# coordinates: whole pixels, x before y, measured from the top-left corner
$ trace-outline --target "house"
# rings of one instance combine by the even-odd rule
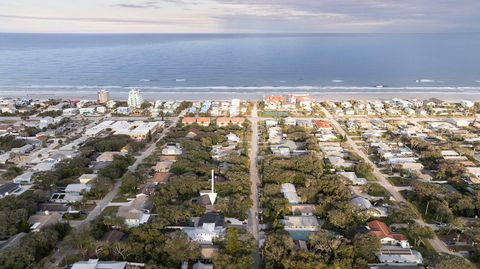
[[[80,261],[73,264],[70,269],[135,269],[144,268],[146,264],[140,263],[134,263],[122,261],[101,261],[98,259],[90,259],[87,261]]]
[[[137,227],[148,222],[150,218],[150,211],[153,206],[152,202],[149,200],[149,196],[144,194],[138,194],[134,200],[127,206],[121,206],[118,210],[117,217],[124,219],[125,224],[129,227]]]
[[[361,197],[354,197],[351,202],[356,206],[362,210],[366,210],[371,208],[373,207],[371,203],[368,199]]]
[[[5,184],[0,186],[0,198],[4,198],[5,197],[13,194],[21,189],[20,186],[20,184],[16,183],[7,183]]]
[[[185,137],[188,138],[193,138],[197,136],[197,133],[193,132],[194,131],[189,131]]]
[[[468,109],[473,108],[475,104],[473,101],[467,100],[461,100],[460,103],[461,106]]]
[[[41,118],[39,122],[39,128],[41,129],[46,128],[50,125],[53,124],[54,120],[52,117],[48,116],[48,117]]]
[[[166,183],[172,174],[168,172],[156,172],[153,177],[154,178],[149,179],[148,181],[155,184],[155,185],[159,184]]]
[[[16,177],[13,180],[14,183],[23,184],[31,184],[32,180],[32,177],[34,173],[30,171],[27,171]]]
[[[313,216],[315,213],[315,205],[311,204],[290,204],[290,207],[292,214],[296,215],[309,216]]]
[[[408,240],[404,235],[395,233],[392,233],[386,224],[377,220],[373,220],[375,221],[368,222],[367,225],[367,229],[369,229],[372,234],[378,238],[379,238],[382,245],[399,245],[403,248],[410,248],[410,246]]]
[[[14,148],[10,151],[13,153],[18,154],[26,154],[30,152],[34,149],[34,146],[30,144],[27,144],[19,148]]]
[[[171,155],[175,156],[177,155],[181,155],[182,153],[181,145],[178,143],[167,143],[163,149],[162,150],[162,155]]]
[[[50,199],[51,202],[55,203],[66,204],[71,203],[80,202],[83,200],[83,196],[76,193],[53,193]]]
[[[319,130],[331,130],[332,128],[332,127],[329,121],[323,120],[316,120],[314,121],[316,129]]]
[[[93,107],[90,107],[86,108],[80,108],[79,110],[79,114],[83,116],[90,116],[95,115],[95,112],[97,110]]]
[[[81,184],[86,184],[90,182],[91,181],[95,180],[97,178],[97,174],[85,174],[81,175],[78,179]]]
[[[265,122],[266,127],[268,128],[277,126],[278,122],[277,120],[271,119],[266,119]]]
[[[116,109],[116,113],[124,115],[129,115],[130,113],[131,112],[129,107],[119,107]]]
[[[471,122],[470,120],[454,118],[450,118],[446,120],[447,122],[452,124],[457,127],[467,127],[469,126]]]
[[[270,148],[272,152],[272,154],[283,156],[285,157],[289,157],[291,152],[290,148],[288,146],[276,145],[272,145]]]
[[[47,211],[43,213],[38,213],[29,217],[28,222],[30,226],[30,230],[37,232],[41,230],[43,228],[59,223],[62,218],[62,214],[58,212],[51,212]]]
[[[125,233],[118,230],[111,230],[105,234],[102,238],[102,241],[111,243],[115,242],[119,242],[127,238]]]
[[[383,207],[377,207],[373,206],[369,200],[363,197],[354,197],[351,202],[361,210],[366,212],[369,216],[376,217],[386,217],[388,216],[387,212],[387,208]]]
[[[229,143],[239,143],[240,141],[240,137],[233,133],[229,133],[226,137]]]
[[[339,168],[350,168],[355,166],[355,163],[352,161],[348,161],[341,157],[335,156],[329,156],[327,157],[328,163],[329,163],[333,166]]]
[[[101,155],[96,158],[96,162],[111,162],[113,161],[115,156],[124,156],[125,154],[121,152],[116,152],[106,151],[108,152],[103,152]]]
[[[46,160],[37,164],[31,168],[32,170],[37,172],[42,171],[52,171],[54,168],[57,162],[52,160]]]
[[[224,117],[220,117],[216,119],[216,122],[217,126],[221,127],[225,127],[229,125],[229,124],[236,125],[240,127],[242,126],[242,125],[245,121],[245,119],[240,117],[234,117],[230,118]]]
[[[463,156],[456,152],[457,151],[451,150],[442,150],[441,153],[444,159],[447,160],[462,161],[466,161],[469,159],[465,156]]]
[[[206,117],[200,117],[196,119],[196,123],[201,126],[207,127],[209,126],[211,122],[210,118]]]
[[[321,226],[318,220],[315,216],[285,216],[283,220],[281,220],[285,230],[290,231],[296,230],[297,231],[317,231],[320,227]]]
[[[209,264],[203,263],[199,261],[193,265],[192,268],[193,269],[212,269],[214,268],[213,264]]]
[[[10,153],[12,152],[7,152],[5,153],[0,155],[0,164],[6,164],[10,159],[12,154]]]
[[[469,176],[469,180],[474,184],[480,184],[480,167],[466,167],[466,171]]]
[[[182,124],[186,125],[190,125],[195,123],[196,122],[196,118],[194,117],[183,117],[181,123],[182,121]]]
[[[80,194],[86,192],[88,193],[91,189],[91,187],[90,185],[82,184],[68,184],[65,189],[65,193],[74,194]]]
[[[131,138],[137,141],[142,141],[148,138],[151,138],[153,134],[157,131],[159,127],[164,125],[164,121],[156,122],[144,122],[136,121],[132,126],[131,124],[130,130],[128,134]],[[119,132],[115,132],[116,134]]]
[[[187,234],[189,238],[195,241],[200,244],[212,245],[214,239],[218,238],[223,237],[225,233],[224,222],[224,216],[214,212],[208,212],[201,217],[198,221],[198,224],[193,227],[181,227],[182,230]]]
[[[419,264],[423,263],[423,258],[421,254],[417,251],[409,248],[403,248],[398,246],[394,246],[390,245],[386,246],[384,245],[381,249],[377,256],[380,262],[388,264]]]
[[[355,172],[337,172],[337,176],[338,175],[342,176],[348,179],[352,184],[353,185],[363,185],[367,184],[367,180],[364,178],[358,178]]]
[[[280,192],[284,194],[285,199],[287,199],[290,204],[299,204],[300,200],[300,199],[297,194],[296,189],[294,185],[290,183],[283,183],[281,186]]]
[[[285,125],[292,126],[296,126],[297,124],[297,120],[294,118],[288,117],[287,119],[286,117],[284,121]]]
[[[334,141],[338,139],[338,138],[335,134],[331,133],[327,133],[325,134],[319,134],[318,136],[318,140],[322,142],[330,141]]]
[[[280,108],[281,108],[282,104],[286,101],[284,96],[264,96],[263,99],[263,101],[265,105],[265,109],[272,110],[276,110]]]

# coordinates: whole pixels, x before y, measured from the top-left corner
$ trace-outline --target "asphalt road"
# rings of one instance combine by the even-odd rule
[[[251,116],[249,119],[252,125],[251,143],[250,144],[251,148],[250,153],[250,170],[251,190],[251,194],[252,206],[249,211],[248,216],[248,228],[249,232],[253,235],[256,241],[258,249],[259,244],[259,230],[258,207],[258,195],[259,177],[257,164],[258,148],[258,123],[257,108],[257,104],[255,104],[252,110]],[[254,262],[252,266],[253,269],[259,268],[261,263],[261,259],[257,248],[257,251],[253,254]]]
[[[353,151],[359,155],[364,161],[372,166],[373,170],[373,175],[377,178],[377,182],[387,190],[397,202],[402,202],[409,203],[400,193],[396,187],[391,184],[388,180],[381,172],[377,165],[371,161],[368,157],[356,144],[346,133],[335,118],[331,114],[328,110],[323,107],[322,106],[322,110],[329,121],[340,135],[346,138],[346,141]],[[434,238],[429,240],[429,242],[437,253],[446,253],[456,255],[454,252],[450,251],[442,241],[436,236]],[[421,218],[415,220],[417,224],[424,226],[430,226]]]
[[[96,206],[93,210],[89,212],[88,216],[82,221],[72,221],[71,224],[72,227],[77,229],[82,227],[86,225],[97,218],[108,205],[117,195],[122,182],[119,178],[115,183],[113,188],[104,198],[97,202]],[[178,123],[179,119],[184,113],[183,111],[180,116],[173,119],[171,123],[168,127],[163,130],[159,138],[155,142],[151,143],[147,149],[142,152],[140,156],[138,156],[133,164],[127,169],[132,172],[136,171],[137,167],[142,163],[144,159],[152,154],[156,148],[156,143],[164,137],[170,130],[174,126]],[[64,252],[57,251],[52,258],[52,264],[51,268],[56,268],[59,264],[64,258],[68,254],[72,254],[68,251]]]

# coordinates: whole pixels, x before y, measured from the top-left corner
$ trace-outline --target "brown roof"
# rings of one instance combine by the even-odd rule
[[[125,233],[122,232],[117,230],[112,230],[108,232],[103,236],[102,241],[113,242],[118,242],[122,240],[125,236]]]
[[[149,181],[157,183],[164,183],[168,181],[168,179],[171,175],[171,173],[167,172],[157,172],[152,179],[149,180]]]
[[[408,239],[404,236],[405,235],[392,233],[385,223],[376,220],[374,221],[368,222],[367,224],[373,234],[377,237],[381,239],[389,237],[400,241],[406,240]]]

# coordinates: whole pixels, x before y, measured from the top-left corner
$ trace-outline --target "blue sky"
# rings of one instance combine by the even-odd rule
[[[0,32],[121,33],[260,33],[353,32],[480,32],[480,0],[145,0],[14,0],[0,2]]]

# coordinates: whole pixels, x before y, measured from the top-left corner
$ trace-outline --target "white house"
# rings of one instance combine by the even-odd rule
[[[180,144],[178,143],[167,143],[163,149],[162,150],[162,155],[180,155],[182,154],[182,150]]]
[[[337,174],[346,178],[349,180],[350,180],[353,185],[363,185],[367,184],[367,180],[364,178],[360,178],[354,173],[356,172],[337,172]]]
[[[288,231],[317,231],[320,227],[321,226],[318,220],[315,216],[285,216],[283,220],[280,221],[284,224],[284,229]]]
[[[288,200],[290,204],[298,204],[300,201],[300,199],[297,194],[296,189],[294,185],[290,183],[283,183],[281,186],[281,190],[280,190],[283,194],[285,198],[286,199]]]
[[[213,244],[213,240],[217,238],[223,237],[225,233],[224,222],[224,217],[217,213],[210,212],[205,214],[200,218],[198,223],[196,227],[180,227],[189,237],[191,239],[201,244],[206,244],[210,245]]]
[[[232,143],[236,143],[240,142],[240,137],[233,133],[229,133],[226,137],[227,137],[228,142]]]
[[[29,171],[28,171],[14,178],[13,181],[14,183],[23,184],[30,184],[32,180],[33,172]]]

